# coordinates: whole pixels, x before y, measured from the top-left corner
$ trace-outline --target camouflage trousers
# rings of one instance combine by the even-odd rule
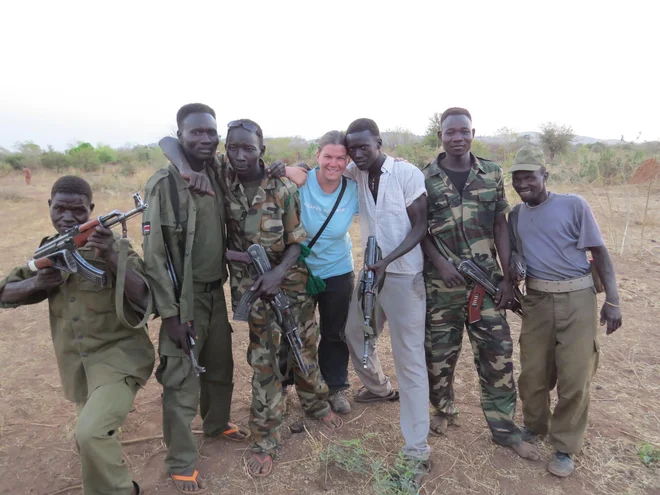
[[[470,290],[465,287],[448,289],[441,279],[433,279],[425,277],[427,300],[425,350],[430,389],[430,400],[438,414],[450,417],[459,414],[454,402],[454,377],[456,365],[462,346],[463,328],[466,327],[472,347],[475,365],[479,376],[481,407],[495,442],[501,445],[510,445],[519,443],[521,439],[520,429],[514,423],[517,395],[514,381],[512,356],[513,346],[510,330],[503,312],[497,311],[493,300],[486,294],[481,310],[481,320],[473,324],[468,323],[468,302]]]
[[[252,438],[254,442],[253,450],[257,452],[273,452],[280,444],[279,431],[283,421],[285,405],[281,382],[277,375],[279,371],[277,358],[282,332],[269,305],[265,305],[259,300],[253,307],[249,316],[249,333],[248,363],[253,367],[251,416],[249,424]],[[321,375],[317,357],[317,344],[319,337],[319,328],[315,319],[313,299],[306,295],[297,297],[297,302],[292,305],[303,347],[302,352],[303,360],[312,368],[309,376],[303,375],[291,356],[292,371],[296,388],[302,407],[307,415],[318,418],[326,416],[330,411],[328,400],[328,388]],[[269,338],[268,329],[270,324],[272,333],[272,343]]]

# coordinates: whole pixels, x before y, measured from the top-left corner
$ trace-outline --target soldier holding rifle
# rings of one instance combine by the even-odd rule
[[[265,149],[262,129],[254,122],[243,118],[229,123],[225,145],[229,164],[222,160],[219,173],[225,204],[224,214],[227,219],[227,241],[229,249],[226,256],[229,262],[233,305],[235,311],[246,291],[254,291],[253,299],[259,299],[252,306],[248,318],[250,333],[248,360],[253,369],[250,429],[254,443],[253,452],[247,464],[248,472],[254,477],[266,477],[272,472],[274,455],[280,443],[279,431],[283,421],[284,403],[280,373],[277,358],[280,336],[286,334],[271,308],[270,302],[283,291],[291,304],[289,310],[295,317],[302,345],[302,359],[312,368],[307,376],[291,358],[296,386],[301,403],[307,414],[319,419],[326,428],[335,429],[343,425],[342,420],[332,412],[327,400],[329,391],[321,377],[317,360],[318,327],[315,321],[313,300],[306,293],[308,271],[299,259],[301,242],[307,237],[300,220],[300,206],[295,186],[286,179],[269,179],[262,159]],[[253,260],[246,252],[255,244],[261,245],[265,250],[272,269],[253,279],[249,267]],[[168,147],[167,154],[183,173],[189,172],[190,166],[178,147]]]
[[[439,135],[445,151],[423,168],[428,196],[428,234],[423,243],[426,260],[424,269],[426,285],[426,357],[430,387],[430,399],[435,409],[431,422],[431,433],[445,434],[448,424],[456,423],[458,411],[454,403],[453,379],[465,327],[472,344],[481,387],[481,402],[483,411],[495,442],[511,448],[524,459],[539,460],[539,454],[536,448],[522,440],[520,430],[514,423],[516,399],[512,357],[513,345],[504,310],[513,306],[513,290],[508,271],[510,248],[508,229],[505,215],[509,208],[505,196],[501,169],[497,164],[474,156],[470,151],[474,131],[470,114],[466,109],[450,108],[443,113]],[[451,261],[471,260],[489,276],[499,281],[499,290],[493,298],[471,281],[466,281]],[[453,255],[451,260],[442,256],[438,248]],[[495,257],[496,250],[504,266],[501,271]]]
[[[178,139],[169,138],[195,169],[208,177],[216,191],[215,196],[199,197],[190,192],[186,181],[171,163],[157,172],[146,183],[146,198],[150,206],[143,219],[143,244],[146,270],[153,290],[156,310],[162,320],[159,339],[160,362],[155,375],[163,387],[163,432],[168,451],[165,460],[166,468],[178,490],[191,494],[207,490],[196,468],[198,457],[197,442],[191,430],[191,424],[199,408],[205,435],[241,442],[248,432],[229,422],[233,385],[232,329],[229,323],[223,287],[226,277],[224,254],[226,239],[224,227],[224,202],[216,170],[213,166],[218,142],[217,126],[213,109],[203,104],[187,104],[177,112]],[[205,371],[194,367],[197,360]]]

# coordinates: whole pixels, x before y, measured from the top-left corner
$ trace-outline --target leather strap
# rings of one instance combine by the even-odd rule
[[[347,186],[347,178],[342,176],[342,183],[340,191],[337,199],[333,207],[325,221],[319,230],[314,237],[307,246],[310,250],[317,241],[327,226],[337,209],[343,197],[345,190]]]

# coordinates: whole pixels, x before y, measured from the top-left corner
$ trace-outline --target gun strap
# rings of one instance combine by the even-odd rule
[[[132,325],[126,321],[124,310],[124,293],[126,274],[127,270],[128,252],[129,240],[122,237],[119,241],[119,250],[115,297],[116,314],[121,324],[130,328],[137,329],[145,326],[152,312],[153,300],[150,292],[149,295],[146,310],[142,319],[137,325]]]

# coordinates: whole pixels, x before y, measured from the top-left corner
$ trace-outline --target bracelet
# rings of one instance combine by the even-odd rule
[[[619,308],[621,306],[612,303],[606,300],[604,302],[609,305],[613,307]]]

